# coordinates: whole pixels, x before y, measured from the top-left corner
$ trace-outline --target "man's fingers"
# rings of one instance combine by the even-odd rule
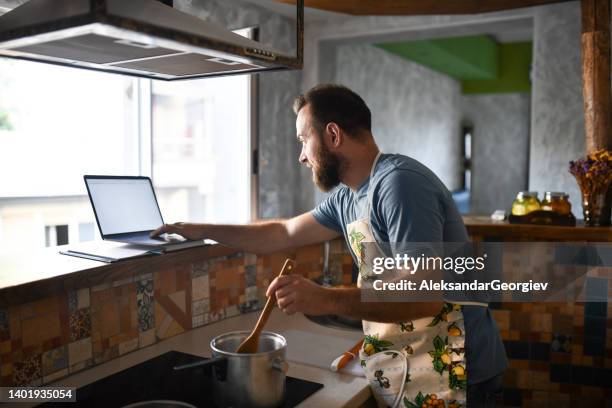
[[[150,235],[151,237],[155,237],[160,235],[166,232],[166,230],[167,224],[165,224],[150,233]]]
[[[279,298],[277,299],[277,303],[280,309],[284,310],[286,308],[293,304],[295,300],[292,296],[286,296],[288,297]]]
[[[297,310],[297,303],[294,295],[290,295],[285,297],[279,298],[277,300],[278,307],[285,313],[290,315],[295,313]]]
[[[295,293],[295,288],[293,284],[288,284],[281,287],[275,291],[275,294],[277,298],[281,298],[289,295],[293,293]],[[296,281],[294,281],[290,283],[294,283]]]
[[[275,278],[269,286],[266,292],[266,296],[270,296],[281,288],[289,284],[294,281],[295,277],[291,275],[286,275],[288,276],[282,276]]]
[[[288,315],[292,315],[296,313],[297,311],[294,304],[292,304],[287,307],[282,309],[283,312]]]

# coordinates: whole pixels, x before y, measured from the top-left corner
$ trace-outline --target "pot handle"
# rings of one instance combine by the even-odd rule
[[[178,366],[175,366],[173,369],[177,371],[180,370],[198,367],[207,366],[219,366],[225,368],[227,364],[227,357],[215,357],[208,359],[202,360],[191,363]]]
[[[271,368],[278,371],[284,373],[282,374],[286,374],[289,368],[289,367],[288,363],[281,358],[275,358],[271,364]]]

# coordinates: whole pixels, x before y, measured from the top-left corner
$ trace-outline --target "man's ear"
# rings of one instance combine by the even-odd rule
[[[326,126],[326,131],[329,137],[330,147],[335,148],[339,148],[343,141],[343,134],[340,127],[334,122],[329,122]]]

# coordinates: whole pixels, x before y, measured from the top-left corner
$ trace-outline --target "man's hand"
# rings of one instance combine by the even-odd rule
[[[197,229],[195,224],[179,222],[172,224],[165,224],[152,232],[151,231],[150,237],[156,237],[165,233],[171,234],[172,233],[180,235],[187,239],[192,240],[197,240],[202,239],[202,233]]]
[[[333,303],[333,297],[330,290],[320,286],[310,280],[305,278],[300,275],[288,275],[275,278],[268,288],[266,294],[268,296],[275,294],[279,308],[285,313],[289,315],[299,312],[311,315],[320,315],[332,313]]]

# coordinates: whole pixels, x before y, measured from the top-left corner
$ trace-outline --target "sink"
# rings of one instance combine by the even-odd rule
[[[335,315],[321,315],[319,316],[305,315],[306,318],[313,322],[323,326],[353,331],[357,331],[362,332],[362,324],[361,320]],[[333,280],[329,277],[328,268],[329,242],[325,242],[324,270],[323,274],[313,279],[314,282],[325,287],[331,287],[333,286],[330,282]]]
[[[306,318],[313,322],[323,326],[342,329],[352,331],[362,331],[362,324],[361,320],[335,315],[321,315],[319,316],[305,315]]]

